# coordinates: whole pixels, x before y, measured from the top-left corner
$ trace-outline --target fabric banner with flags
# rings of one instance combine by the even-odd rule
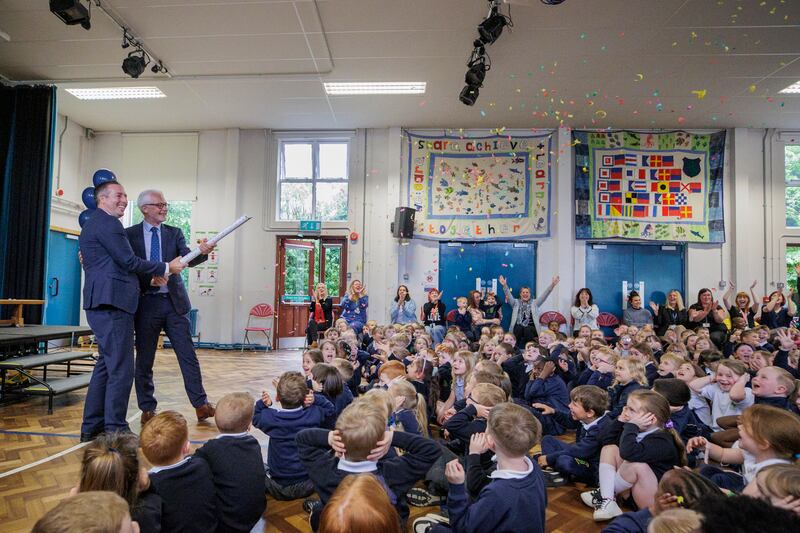
[[[576,239],[618,238],[663,241],[720,243],[725,241],[723,210],[723,176],[726,133],[698,134],[682,131],[660,132],[605,131],[574,131],[572,135],[575,157]]]
[[[414,237],[438,240],[480,240],[548,237],[550,233],[551,155],[552,132],[537,135],[509,132],[487,136],[482,132],[460,130],[458,135],[405,132],[404,153],[408,176],[408,205],[416,209]]]

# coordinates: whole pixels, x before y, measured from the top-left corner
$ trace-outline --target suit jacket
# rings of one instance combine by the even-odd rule
[[[168,262],[176,257],[188,254],[190,250],[186,244],[182,230],[176,227],[161,223],[161,256],[163,260]],[[184,315],[190,311],[191,306],[186,288],[181,275],[171,275],[168,279],[168,294],[178,314]],[[141,258],[147,258],[143,231],[143,222],[126,228],[127,236],[136,255]],[[153,288],[150,284],[152,276],[139,274],[140,289],[143,294]],[[208,255],[201,255],[187,265],[192,267],[207,261]]]
[[[97,209],[86,222],[79,237],[79,243],[85,277],[83,293],[83,309],[94,309],[104,305],[112,306],[133,314],[137,310],[140,290],[136,274],[148,276],[163,275],[168,267],[164,262],[151,262],[135,256],[121,222],[101,209]]]

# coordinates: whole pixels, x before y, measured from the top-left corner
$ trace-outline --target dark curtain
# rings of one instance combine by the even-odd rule
[[[0,298],[44,299],[47,247],[49,228],[53,141],[56,107],[56,87],[32,86],[0,86]],[[38,324],[42,322],[43,306],[25,306],[25,323]],[[1,306],[2,318],[8,318],[12,310],[7,306]]]

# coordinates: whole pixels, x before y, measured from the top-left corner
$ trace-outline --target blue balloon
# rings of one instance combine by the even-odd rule
[[[89,209],[95,209],[97,208],[94,196],[94,192],[95,188],[93,187],[88,187],[83,190],[82,195],[82,200],[85,206]]]
[[[87,209],[80,213],[80,214],[78,218],[79,224],[81,228],[84,226],[87,221],[96,210],[94,209]]]
[[[110,169],[101,168],[96,171],[93,176],[93,183],[95,187],[99,187],[103,183],[110,181],[116,181],[117,179],[114,173]]]

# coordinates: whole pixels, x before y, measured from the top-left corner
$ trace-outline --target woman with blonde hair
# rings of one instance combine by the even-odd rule
[[[311,301],[309,307],[309,321],[306,330],[307,341],[309,346],[315,347],[318,341],[319,333],[325,331],[333,325],[333,303],[328,293],[325,283],[318,283],[316,289],[311,295]]]
[[[362,334],[364,326],[367,321],[367,311],[369,303],[368,298],[367,291],[360,280],[353,280],[350,285],[340,304],[342,311],[341,316],[356,333],[358,335]]]
[[[685,326],[688,322],[688,312],[685,307],[683,299],[679,291],[673,289],[668,292],[664,305],[659,305],[651,301],[649,304],[655,316],[654,323],[656,334],[662,338],[668,329],[674,329],[679,326]]]

